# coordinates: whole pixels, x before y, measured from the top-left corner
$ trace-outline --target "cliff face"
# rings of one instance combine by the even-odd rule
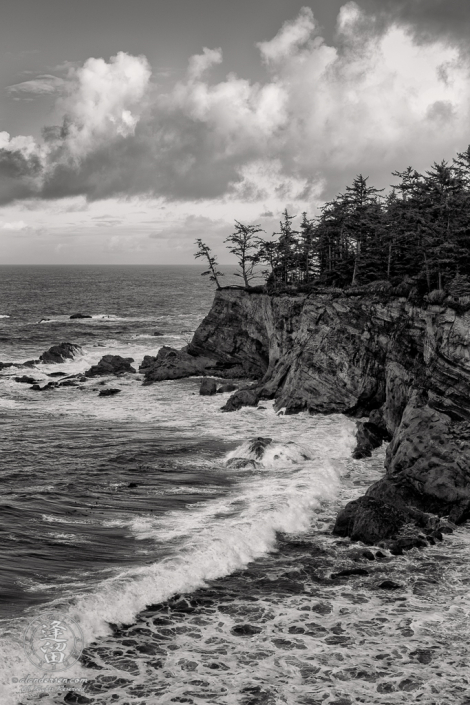
[[[445,306],[415,307],[404,298],[387,299],[373,293],[353,296],[338,292],[273,296],[232,289],[217,291],[212,310],[198,329],[188,349],[190,356],[211,358],[227,368],[243,368],[246,374],[259,377],[250,390],[251,399],[275,398],[276,408],[286,408],[286,414],[308,409],[311,413],[341,412],[359,417],[370,415],[368,425],[360,424],[360,433],[392,438],[387,453],[385,478],[369,489],[365,498],[347,506],[338,518],[335,532],[370,542],[393,535],[402,524],[414,520],[425,526],[429,519],[426,514],[448,515],[454,521],[464,521],[470,514],[470,313],[459,314]],[[245,404],[246,391],[233,395],[225,409],[230,410]],[[384,518],[392,508],[392,516],[388,523]]]

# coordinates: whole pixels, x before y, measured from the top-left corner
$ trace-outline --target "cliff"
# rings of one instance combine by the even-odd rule
[[[257,379],[249,388],[235,393],[223,409],[229,411],[265,398],[274,398],[276,407],[290,413],[306,410],[313,414],[338,412],[370,419],[358,424],[358,457],[365,455],[385,438],[389,440],[384,478],[369,488],[365,497],[349,504],[338,516],[335,533],[372,543],[395,535],[403,525],[413,520],[429,532],[436,524],[432,516],[447,516],[455,523],[464,521],[470,514],[470,315],[454,300],[436,304],[413,305],[406,297],[392,297],[383,293],[365,292],[319,291],[309,294],[271,296],[239,289],[224,289],[217,292],[212,309],[196,332],[185,354],[194,359],[210,358],[209,374],[215,369],[236,370]]]

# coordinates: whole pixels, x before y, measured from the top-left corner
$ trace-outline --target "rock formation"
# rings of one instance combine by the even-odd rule
[[[118,355],[106,355],[101,358],[98,364],[93,366],[85,372],[86,377],[91,377],[107,375],[116,375],[126,373],[135,373],[136,371],[130,364],[134,362],[133,358],[124,358]]]
[[[311,413],[344,413],[359,418],[368,416],[370,420],[359,423],[356,457],[364,457],[384,439],[391,439],[387,452],[385,477],[368,489],[365,497],[349,504],[338,516],[335,533],[372,543],[396,535],[404,524],[414,521],[428,533],[437,530],[432,514],[458,523],[470,516],[470,325],[470,300],[447,297],[440,305],[406,296],[364,288],[347,290],[318,290],[310,293],[272,296],[240,289],[223,289],[217,292],[212,309],[202,323],[184,354],[197,369],[198,361],[207,368],[206,357],[228,366],[236,365],[257,379],[255,383],[236,392],[226,403],[224,411],[233,411],[245,405],[256,405],[259,399],[274,398],[276,407],[292,414],[306,409]]]
[[[48,364],[54,363],[59,364],[68,359],[72,359],[78,355],[82,355],[82,350],[80,346],[70,343],[60,343],[61,344],[52,347],[41,355],[40,359],[43,363]]]

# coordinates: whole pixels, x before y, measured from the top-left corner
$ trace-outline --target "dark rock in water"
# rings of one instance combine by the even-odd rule
[[[119,394],[121,391],[121,389],[115,388],[108,388],[110,389],[105,389],[100,391],[98,396],[100,397],[104,397],[113,396]]]
[[[91,315],[79,313],[76,313],[70,316],[71,321],[72,320],[77,319],[91,319],[92,317]]]
[[[48,374],[49,377],[61,377],[66,376],[67,373],[59,371],[55,372],[53,372]]]
[[[260,466],[255,460],[251,459],[234,457],[229,459],[226,463],[227,468],[239,469],[246,468],[258,469]]]
[[[135,373],[136,371],[130,364],[134,362],[133,358],[124,358],[118,355],[104,355],[97,365],[92,366],[89,370],[85,372],[85,376],[89,378],[90,377],[115,374],[116,375],[127,373]]]
[[[73,691],[69,691],[64,698],[64,702],[67,705],[88,705],[89,703],[93,703],[93,698],[88,698],[84,695],[78,694]]]
[[[0,362],[0,371],[3,369],[9,368],[10,367],[15,366],[15,363],[9,362],[3,363],[5,362]],[[24,364],[26,364],[25,362]]]
[[[238,391],[227,400],[226,404],[221,409],[222,411],[227,412],[235,411],[246,406],[257,406],[260,396],[259,391],[254,389],[243,389]]]
[[[40,363],[42,361],[38,359],[32,359],[34,360],[29,360],[21,364],[23,365],[20,366],[27,367],[33,367]],[[7,366],[10,366],[10,364],[7,364]]]
[[[217,389],[217,393],[225,393],[235,391],[237,390],[237,386],[231,383],[227,383],[222,385]]]
[[[152,334],[155,336],[160,337],[165,335],[164,333],[159,331],[156,331]]]
[[[370,545],[375,544],[380,540],[395,535],[399,530],[409,519],[407,513],[374,498],[365,496],[350,502],[341,510],[337,517],[333,532],[337,536],[349,536],[354,540],[360,540]]]
[[[138,486],[138,484],[134,482],[130,482],[128,485],[128,488],[137,488]]]
[[[33,384],[33,386],[29,388],[36,391],[50,391],[57,388],[58,384],[54,382],[50,382],[48,383],[42,387],[38,384]]]
[[[214,379],[206,378],[202,380],[199,392],[200,395],[207,396],[211,396],[216,394],[217,390],[217,383]]]
[[[256,437],[250,441],[249,452],[254,454],[257,459],[259,459],[263,456],[266,449],[272,442],[273,439],[268,437]]]
[[[383,581],[378,585],[378,588],[382,589],[393,590],[398,589],[402,587],[403,586],[389,579],[387,579]]]
[[[69,343],[60,343],[59,345],[53,346],[47,351],[40,356],[40,359],[43,363],[48,364],[54,363],[59,364],[68,359],[72,359],[83,352],[82,351],[81,347],[77,345]]]
[[[388,433],[373,423],[367,422],[358,422],[356,435],[357,441],[356,448],[353,453],[353,458],[359,459],[371,456],[373,450],[381,446],[383,441],[390,438]]]
[[[145,356],[139,370],[144,372],[145,382],[147,384],[158,381],[183,378],[190,376],[206,373],[206,369],[210,364],[215,365],[214,361],[207,358],[196,358],[190,355],[184,350],[177,350],[167,346],[163,346],[158,352],[157,357]]]
[[[33,384],[37,384],[37,380],[31,377],[24,375],[23,376],[14,378],[16,382],[20,383]]]
[[[398,539],[391,544],[390,548],[390,552],[394,555],[402,555],[404,551],[410,550],[415,547],[419,548],[423,548],[428,546],[426,541],[417,537],[404,537]]]
[[[68,379],[59,383],[59,386],[62,387],[74,387],[78,386],[78,381],[77,381],[73,379]]]
[[[331,574],[331,578],[345,577],[356,576],[354,575],[364,576],[370,574],[367,570],[359,568],[355,568],[351,569],[345,569],[335,573]]]
[[[375,560],[375,557],[371,550],[365,550],[362,552],[362,556],[368,560],[371,561]]]
[[[253,625],[247,624],[240,624],[235,626],[231,629],[231,633],[237,636],[252,636],[261,632],[262,630],[261,628]]]

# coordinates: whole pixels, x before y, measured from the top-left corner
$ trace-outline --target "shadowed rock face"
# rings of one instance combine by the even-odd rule
[[[370,542],[394,535],[405,522],[414,521],[425,525],[430,512],[457,522],[464,521],[470,513],[470,314],[457,312],[446,304],[415,306],[404,298],[390,298],[372,293],[350,296],[336,292],[277,296],[227,289],[216,293],[213,308],[197,331],[188,349],[192,357],[210,356],[257,372],[258,382],[233,394],[224,407],[225,412],[235,410],[246,404],[255,405],[261,398],[274,398],[276,409],[285,408],[288,414],[307,409],[312,413],[344,413],[358,417],[370,415],[369,422],[360,426],[357,452],[361,458],[383,438],[392,439],[387,451],[386,476],[369,489],[365,500],[348,505],[339,516],[334,532]]]
[[[136,371],[131,365],[133,358],[124,358],[118,355],[104,355],[97,365],[92,366],[89,370],[85,372],[86,377],[104,376],[113,374],[116,375],[126,373],[135,373]]]
[[[53,346],[39,357],[41,361],[46,364],[57,363],[61,363],[68,359],[72,359],[76,356],[82,354],[82,350],[80,346],[69,343],[60,343],[59,345]]]

